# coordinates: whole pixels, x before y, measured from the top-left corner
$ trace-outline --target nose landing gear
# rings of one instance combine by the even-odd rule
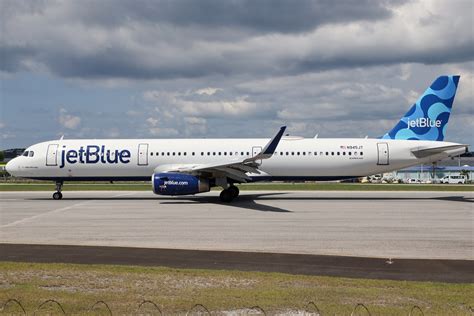
[[[228,188],[223,190],[220,195],[220,200],[223,202],[227,203],[231,202],[234,198],[238,197],[239,193],[239,188],[234,185],[232,185]]]
[[[56,191],[57,192],[53,193],[53,198],[54,200],[58,200],[62,199],[63,196],[61,192],[63,184],[63,182],[56,182]]]

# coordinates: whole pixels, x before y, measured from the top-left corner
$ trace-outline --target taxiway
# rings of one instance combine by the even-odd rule
[[[307,191],[289,192],[245,191],[231,204],[221,204],[218,199],[218,192],[214,191],[203,195],[187,197],[171,197],[155,196],[152,192],[92,191],[65,192],[63,201],[51,201],[50,192],[0,192],[0,243],[139,247],[200,250],[287,253],[387,258],[473,260],[473,237],[474,192],[396,192]]]

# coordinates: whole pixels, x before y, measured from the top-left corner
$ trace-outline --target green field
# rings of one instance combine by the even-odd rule
[[[286,191],[290,190],[317,191],[333,191],[337,190],[360,191],[474,191],[474,185],[458,185],[422,184],[380,184],[338,183],[258,183],[256,184],[242,184],[238,186],[242,190],[267,190]],[[145,191],[151,190],[151,185],[147,183],[117,183],[113,184],[107,183],[92,183],[70,184],[66,183],[62,189],[66,191],[108,190]],[[0,186],[0,191],[54,191],[55,187],[54,184],[42,183],[2,183]]]
[[[147,267],[95,265],[9,263],[0,261],[0,303],[12,297],[21,302],[28,313],[32,314],[39,305],[46,300],[53,299],[60,303],[67,314],[85,314],[93,304],[99,300],[106,302],[114,314],[137,314],[138,304],[144,300],[150,300],[156,303],[165,314],[184,313],[197,304],[202,304],[212,312],[233,311],[258,305],[268,313],[298,311],[303,311],[308,302],[313,301],[324,315],[350,315],[357,303],[363,303],[370,311],[372,315],[406,315],[414,305],[420,306],[425,315],[470,315],[468,306],[474,306],[474,289],[472,284],[457,284],[357,279],[294,275],[273,273],[208,270],[175,269],[159,267]],[[10,304],[5,313],[12,313],[19,310]],[[145,311],[151,312],[149,303]],[[361,311],[360,315],[367,315]]]

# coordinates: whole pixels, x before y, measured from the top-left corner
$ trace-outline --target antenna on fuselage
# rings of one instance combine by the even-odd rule
[[[319,135],[320,134],[316,134],[314,137],[314,139],[317,139]]]
[[[63,140],[64,139],[64,135],[62,135],[59,140]]]

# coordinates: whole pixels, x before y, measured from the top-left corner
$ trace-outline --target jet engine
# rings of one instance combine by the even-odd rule
[[[195,176],[187,174],[177,173],[153,173],[152,179],[153,193],[161,195],[187,195],[210,191],[210,187],[209,180],[205,179]]]

